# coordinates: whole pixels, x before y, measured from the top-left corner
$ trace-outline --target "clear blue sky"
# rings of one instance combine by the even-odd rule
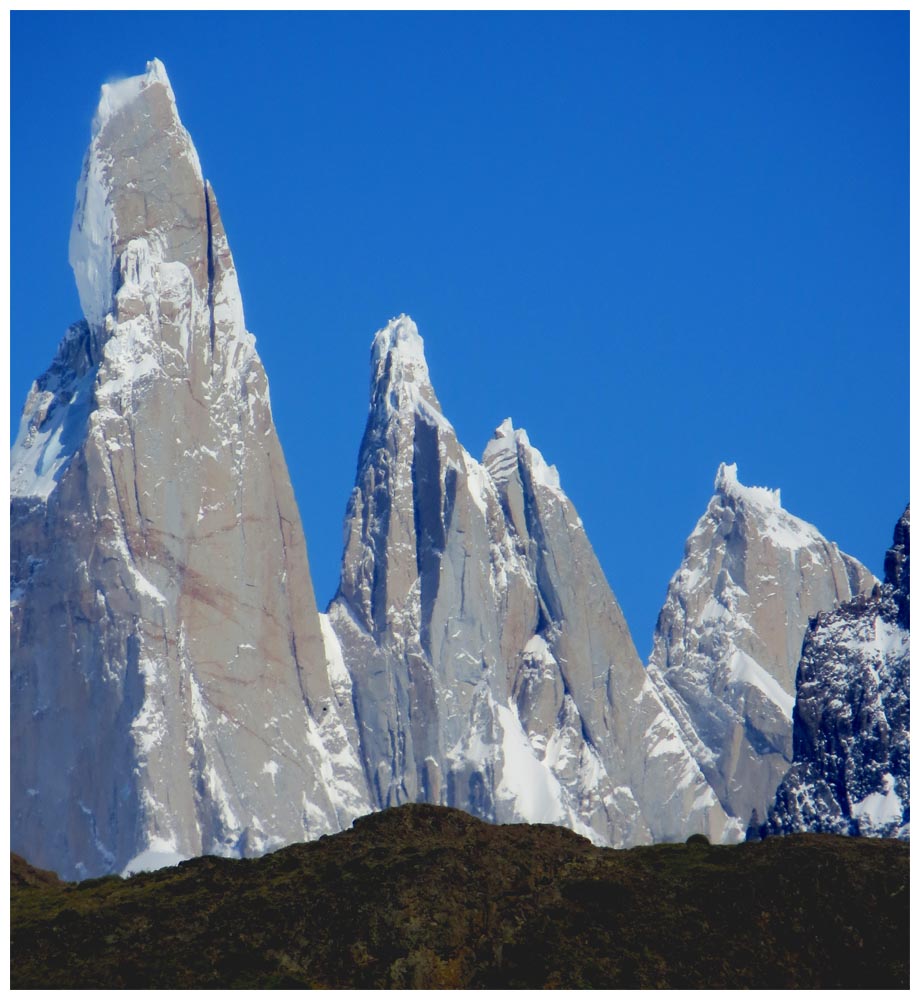
[[[182,115],[217,194],[240,276],[246,315],[269,375],[274,411],[303,517],[318,600],[325,605],[337,584],[342,522],[367,408],[368,353],[373,331],[404,310],[420,325],[436,390],[463,443],[477,458],[496,425],[509,414],[561,472],[644,657],[669,578],[679,564],[686,536],[706,506],[719,461],[736,461],[743,483],[782,488],[784,504],[881,575],[883,554],[908,496],[909,190],[909,24],[907,12],[788,14],[57,14],[11,13],[11,405],[14,428],[29,384],[48,364],[65,327],[81,314],[66,254],[74,191],[101,83],[140,72],[153,55],[165,61]]]

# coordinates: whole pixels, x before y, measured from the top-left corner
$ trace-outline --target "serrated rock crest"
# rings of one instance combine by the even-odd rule
[[[356,712],[369,784],[380,808],[412,800],[454,805],[491,821],[538,821],[564,824],[603,843],[624,844],[679,838],[700,830],[717,839],[736,835],[681,739],[679,729],[647,679],[618,606],[591,549],[580,518],[560,486],[558,473],[508,420],[500,426],[479,463],[461,446],[433,391],[416,325],[403,315],[378,332],[373,343],[370,410],[345,523],[345,542],[340,589],[328,611],[353,679]]]

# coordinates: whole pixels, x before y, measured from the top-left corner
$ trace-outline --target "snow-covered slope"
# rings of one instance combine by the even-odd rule
[[[560,487],[558,474],[509,420],[500,425],[480,464],[461,446],[433,391],[415,323],[403,315],[378,332],[373,342],[370,410],[345,526],[346,540],[340,588],[328,612],[354,683],[354,701],[369,784],[379,807],[415,800],[454,805],[493,821],[559,822],[605,843],[624,844],[679,838],[703,830],[715,839],[737,836],[680,737],[680,730],[648,681],[619,608],[590,547],[581,520]]]
[[[715,481],[715,494],[687,542],[683,562],[672,580],[657,624],[649,670],[653,682],[681,725],[683,735],[727,812],[748,824],[754,811],[761,821],[792,758],[792,713],[795,696],[795,672],[809,618],[873,587],[876,581],[867,569],[822,537],[816,528],[783,510],[778,491],[741,485],[734,465],[721,465]]]
[[[885,560],[885,584],[831,612],[819,614],[808,629],[798,670],[794,723],[794,762],[778,790],[766,827],[770,833],[821,832],[867,836],[909,837],[910,752],[909,717],[909,572],[910,520],[908,507],[895,529],[894,543]]]
[[[68,331],[48,372],[31,388],[11,457],[11,824],[12,848],[66,876],[85,876],[206,852],[248,854],[343,827],[369,806],[357,745],[348,678],[327,669],[327,649],[315,606],[301,524],[271,414],[267,380],[244,320],[236,273],[213,191],[205,180],[161,63],[153,61],[144,75],[103,87],[78,191],[69,252],[86,318]]]

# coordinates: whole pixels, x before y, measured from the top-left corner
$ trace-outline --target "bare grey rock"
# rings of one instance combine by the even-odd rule
[[[12,848],[69,878],[206,853],[248,855],[345,827],[369,807],[354,727],[349,678],[342,668],[331,629],[324,637],[314,599],[300,519],[272,419],[266,376],[245,325],[236,274],[214,194],[205,181],[161,63],[152,62],[145,75],[104,87],[77,195],[70,254],[86,319],[69,330],[50,369],[31,389],[11,458],[11,632]]]
[[[558,474],[510,421],[501,424],[479,464],[464,450],[442,411],[430,382],[421,339],[412,320],[402,316],[377,333],[373,344],[370,411],[346,518],[341,584],[329,612],[354,683],[354,701],[368,780],[378,807],[419,800],[456,806],[492,821],[538,821],[564,824],[601,842],[619,845],[680,838],[701,830],[715,840],[738,836],[684,744],[679,729],[646,676],[618,606],[590,546],[580,518],[560,487]]]
[[[792,714],[795,697],[795,674],[810,618],[873,588],[877,581],[867,569],[822,537],[814,527],[783,510],[778,491],[740,485],[734,465],[719,468],[712,500],[687,542],[682,566],[672,579],[656,630],[648,674],[680,723],[683,735],[727,812],[747,824],[753,812],[764,818],[778,785],[792,762]]]

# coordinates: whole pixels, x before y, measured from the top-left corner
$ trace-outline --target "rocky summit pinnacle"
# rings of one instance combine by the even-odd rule
[[[433,396],[423,342],[416,325],[411,318],[404,314],[393,319],[376,334],[372,346],[372,383],[376,385],[391,384],[405,387],[412,385],[420,392],[426,389]]]
[[[117,262],[132,240],[143,239],[158,260],[183,263],[198,291],[207,289],[209,261],[208,208],[200,162],[191,140],[179,119],[174,95],[162,62],[153,59],[144,75],[104,85],[78,188],[70,242],[70,257],[86,322],[101,329],[113,305]]]
[[[371,406],[347,512],[341,582],[329,614],[354,683],[354,701],[368,782],[380,808],[414,800],[456,806],[488,820],[561,823],[604,843],[625,844],[679,838],[700,830],[715,839],[737,836],[680,736],[680,730],[647,679],[618,606],[593,553],[578,514],[561,489],[558,474],[509,420],[500,425],[480,464],[461,446],[434,393],[415,324],[402,316],[377,333],[372,348]]]
[[[682,734],[727,811],[747,824],[755,811],[760,823],[792,758],[792,721],[796,674],[802,643],[810,618],[872,588],[877,581],[867,569],[826,540],[813,526],[791,515],[781,505],[779,491],[741,484],[734,464],[720,465],[711,501],[686,543],[682,564],[672,580],[657,624],[649,669],[651,679],[681,724]]]
[[[337,660],[334,638],[317,616],[301,523],[271,413],[266,375],[245,325],[235,268],[212,188],[206,183],[161,62],[152,61],[145,74],[103,87],[77,195],[69,252],[86,318],[68,331],[50,368],[31,388],[11,457],[11,739],[11,834],[13,848],[66,876],[86,876],[206,853],[246,855],[344,827],[369,808],[353,723],[350,682]]]

